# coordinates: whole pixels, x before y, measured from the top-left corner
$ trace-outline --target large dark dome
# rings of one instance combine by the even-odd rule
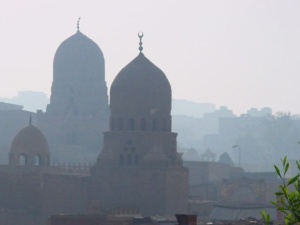
[[[40,154],[49,154],[49,150],[47,141],[45,137],[41,131],[33,125],[29,125],[29,126],[22,129],[16,136],[11,144],[10,153],[25,154],[25,153]]]
[[[146,114],[157,113],[170,114],[171,110],[171,87],[167,78],[164,73],[149,60],[141,52],[138,56],[122,69],[112,83],[110,91],[110,105],[112,114]]]

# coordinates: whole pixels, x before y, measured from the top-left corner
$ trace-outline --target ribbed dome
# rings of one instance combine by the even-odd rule
[[[47,141],[45,137],[39,129],[34,126],[30,125],[29,126],[22,129],[16,136],[13,141],[11,145],[10,153],[22,154],[22,153],[43,154],[49,154],[49,150]]]
[[[165,74],[141,53],[137,57],[121,70],[113,82],[110,91],[110,102],[111,112],[117,114],[121,113],[136,114],[147,114],[155,112],[160,112],[170,114],[171,108],[171,87]]]

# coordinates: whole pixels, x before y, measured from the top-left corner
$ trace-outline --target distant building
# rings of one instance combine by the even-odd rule
[[[215,221],[232,222],[251,217],[257,220],[261,218],[260,211],[264,209],[271,213],[273,219],[277,219],[274,217],[276,211],[274,206],[269,202],[275,200],[275,193],[278,187],[279,181],[275,172],[269,173],[250,173],[244,172],[241,168],[233,167],[223,163],[211,162],[206,162],[184,161],[184,166],[189,169],[189,213],[197,214],[199,219],[203,222]]]
[[[247,114],[253,117],[258,117],[271,116],[272,114],[272,109],[268,107],[265,107],[260,110],[256,109],[257,108],[252,108],[247,111]]]
[[[13,104],[8,103],[0,102],[0,110],[3,111],[11,111],[15,110],[18,111],[23,109],[23,106],[19,105]]]
[[[49,100],[46,94],[42,92],[32,91],[20,91],[16,94],[18,95],[11,98],[0,98],[0,102],[1,101],[13,104],[21,105],[23,106],[23,110],[34,112],[38,111],[36,110],[41,110],[45,111],[45,108],[46,106],[49,102]]]
[[[53,79],[51,93],[50,103],[47,107],[46,112],[38,111],[37,116],[38,126],[45,134],[49,142],[50,148],[54,157],[55,161],[66,162],[93,162],[95,158],[99,153],[102,147],[103,134],[108,128],[108,120],[109,116],[107,88],[105,80],[105,64],[103,54],[101,50],[96,43],[83,34],[78,30],[76,33],[61,43],[55,54],[53,66]]]
[[[200,157],[197,151],[193,148],[187,150],[183,153],[182,158],[185,161],[200,161]]]

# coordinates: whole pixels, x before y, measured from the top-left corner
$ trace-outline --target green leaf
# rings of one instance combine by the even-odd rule
[[[295,176],[289,180],[287,185],[288,187],[291,183],[292,184],[299,179],[299,175],[297,175]]]
[[[275,195],[278,196],[282,196],[284,194],[281,192],[276,192]]]
[[[290,165],[288,161],[285,166],[284,174],[286,174],[289,168],[289,164]]]
[[[286,165],[287,157],[286,155],[283,160],[283,166],[285,166]]]
[[[277,207],[278,207],[278,206],[277,202],[273,201],[271,201],[271,204]]]
[[[279,169],[275,164],[274,167],[278,176],[282,179],[282,177]]]
[[[296,161],[299,172],[300,170],[300,165],[298,161]]]
[[[261,215],[263,220],[266,225],[269,225],[270,223],[270,215],[268,214],[263,210],[262,212],[261,210]]]
[[[281,179],[282,184],[278,185],[278,190],[279,191],[275,192],[276,200],[271,202],[276,208],[279,211],[284,215],[284,220],[286,225],[300,224],[300,162],[296,161],[298,169],[298,175],[296,175],[290,179],[286,179],[285,176],[290,168],[290,164],[285,156],[282,161],[282,171],[275,165],[274,166],[277,174]],[[262,214],[263,220],[265,224],[269,224],[270,220],[270,215],[265,212]],[[289,189],[288,186],[293,184],[293,187]]]

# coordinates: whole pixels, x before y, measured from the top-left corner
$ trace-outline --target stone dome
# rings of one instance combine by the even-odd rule
[[[45,137],[41,131],[33,125],[29,125],[29,126],[22,129],[16,136],[11,144],[10,153],[16,153],[21,154],[25,153],[38,154],[49,154],[49,149],[47,141]]]
[[[167,78],[163,72],[141,53],[120,71],[112,83],[110,91],[110,106],[112,114],[131,114],[135,115],[156,113],[169,115],[171,111],[171,87]]]
[[[30,124],[29,126],[24,128],[17,134],[12,143],[9,154],[9,165],[16,166],[23,165],[27,165],[50,166],[50,156],[48,144],[46,138],[40,130],[34,126]]]
[[[87,79],[90,74],[85,72],[90,68],[102,75],[104,68],[104,57],[102,52],[98,45],[93,41],[85,35],[78,31],[76,33],[61,43],[56,52],[54,58],[54,80],[58,76],[62,75],[65,77],[72,76],[76,76],[76,74],[84,75],[81,79]]]
[[[197,151],[198,150],[193,149],[195,148],[190,148],[192,149],[189,149],[183,154],[182,159],[185,161],[200,161],[200,157]]]
[[[47,107],[47,113],[57,116],[71,114],[75,116],[95,116],[97,113],[108,112],[108,103],[107,88],[105,78],[105,65],[103,53],[96,43],[78,30],[76,33],[62,42],[55,53],[53,65],[53,80],[51,90],[50,104]]]

